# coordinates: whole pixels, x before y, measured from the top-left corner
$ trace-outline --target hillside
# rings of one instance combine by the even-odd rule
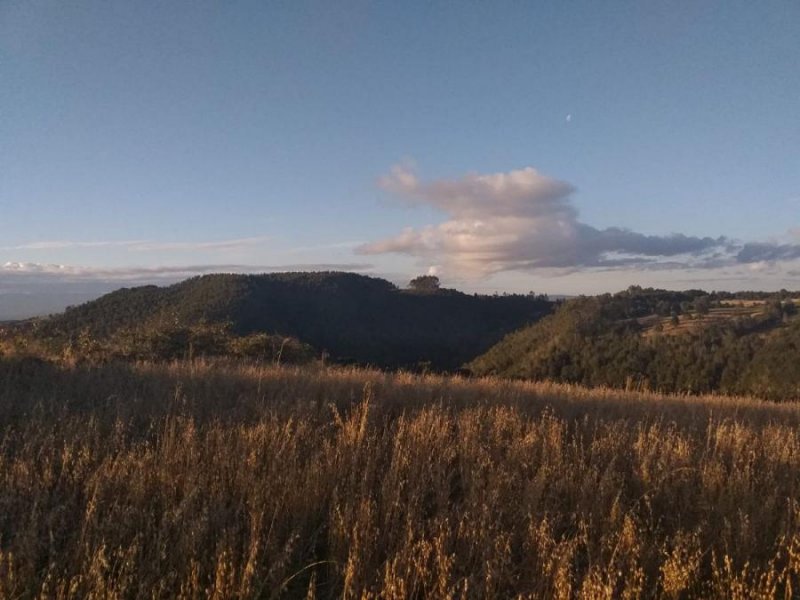
[[[470,363],[469,368],[475,375],[496,375],[515,378],[544,379],[595,386],[640,387],[668,392],[752,394],[778,400],[800,397],[800,321],[795,300],[787,294],[757,295],[708,294],[695,290],[684,292],[631,288],[618,294],[574,299],[563,303],[553,315],[507,336],[485,354]]]
[[[223,274],[198,277],[167,287],[148,286],[119,290],[50,318],[39,320],[30,326],[37,339],[66,340],[82,336],[103,341],[126,332],[205,323],[229,323],[233,334],[244,335],[260,332],[290,336],[310,345],[319,353],[327,352],[333,360],[371,364],[384,367],[416,366],[425,362],[438,369],[455,368],[485,351],[507,333],[536,320],[551,311],[551,302],[529,296],[473,296],[450,290],[425,293],[401,290],[386,280],[347,273],[330,272],[326,273],[287,273],[256,275],[237,275]]]
[[[800,463],[800,406],[743,398],[666,396],[536,383],[470,379],[346,368],[256,366],[222,362],[120,363],[62,368],[46,362],[0,360],[0,593],[0,598],[234,598],[401,599],[506,598],[708,598],[793,598],[800,587],[800,513],[796,508]]]

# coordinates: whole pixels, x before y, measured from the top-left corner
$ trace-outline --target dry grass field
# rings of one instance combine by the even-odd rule
[[[680,397],[563,386],[320,368],[261,367],[205,362],[61,368],[37,361],[0,362],[0,598],[790,598],[800,593],[800,407],[724,397]]]
[[[749,300],[732,299],[723,301],[722,306],[711,308],[707,314],[700,314],[694,311],[681,315],[679,323],[675,325],[671,323],[671,318],[660,316],[655,314],[637,319],[640,325],[646,328],[642,335],[649,336],[658,334],[663,335],[678,335],[689,332],[701,330],[715,324],[723,324],[738,318],[758,318],[764,316],[767,305],[766,301],[760,300]],[[793,304],[797,304],[797,300],[792,300]]]

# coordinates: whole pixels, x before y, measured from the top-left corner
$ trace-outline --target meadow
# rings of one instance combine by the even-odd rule
[[[43,360],[0,360],[0,598],[790,598],[800,593],[800,405],[720,396],[690,397],[551,384],[396,373],[318,366],[293,367],[216,361],[58,366]]]

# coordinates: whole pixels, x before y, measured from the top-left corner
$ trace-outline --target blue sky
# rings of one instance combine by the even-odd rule
[[[405,280],[430,268],[459,289],[590,293],[620,289],[632,284],[719,289],[800,287],[800,5],[796,2],[437,3],[423,2],[169,2],[1,0],[0,5],[0,211],[0,290],[25,291],[32,281],[72,287],[79,281],[114,286],[120,281],[167,280],[201,271],[339,268]],[[402,186],[391,173],[407,176]]]

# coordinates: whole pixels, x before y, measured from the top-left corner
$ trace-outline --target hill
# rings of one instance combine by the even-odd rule
[[[515,378],[544,379],[595,386],[639,387],[668,392],[752,394],[778,400],[800,397],[800,322],[795,299],[788,294],[707,294],[701,291],[675,292],[634,287],[619,294],[580,298],[564,302],[553,315],[507,336],[485,354],[472,361],[468,366],[476,375],[496,375]]]
[[[0,360],[0,536],[0,598],[318,598],[450,599],[455,598],[793,598],[800,587],[800,515],[796,504],[800,475],[800,406],[745,398],[668,396],[542,383],[483,380],[312,365],[303,368],[210,361],[59,366],[46,362]]]
[[[262,332],[296,338],[335,360],[371,364],[383,367],[407,367],[427,363],[435,369],[453,369],[485,351],[505,334],[548,314],[552,305],[546,299],[529,296],[481,296],[464,294],[453,290],[426,292],[402,290],[385,280],[348,273],[327,272],[323,273],[286,273],[255,275],[218,274],[193,278],[168,287],[147,286],[119,290],[51,317],[29,323],[31,334],[40,340],[74,340],[80,336],[101,341],[143,330],[193,326],[201,324],[228,324],[234,334],[242,336]]]

